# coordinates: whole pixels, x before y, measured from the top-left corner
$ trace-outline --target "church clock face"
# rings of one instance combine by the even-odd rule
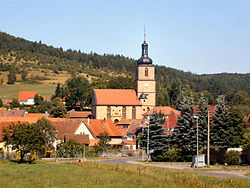
[[[149,84],[144,84],[145,87],[148,88]]]

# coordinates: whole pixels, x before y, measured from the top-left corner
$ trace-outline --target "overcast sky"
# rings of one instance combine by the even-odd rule
[[[250,0],[162,0],[92,0],[45,0],[41,1],[27,0],[1,0],[0,5],[1,9],[0,14],[0,30],[15,36],[24,38],[33,41],[41,41],[46,44],[67,49],[76,49],[88,53],[92,51],[101,54],[119,54],[137,59],[141,56],[141,45],[143,41],[144,24],[146,27],[146,39],[149,46],[149,55],[153,60],[154,64],[163,65],[174,68],[199,74],[210,73],[230,72],[245,73],[250,72]]]

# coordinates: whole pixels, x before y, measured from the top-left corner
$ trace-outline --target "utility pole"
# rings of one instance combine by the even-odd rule
[[[209,167],[210,163],[210,110],[208,106],[208,128],[207,143],[207,164]]]

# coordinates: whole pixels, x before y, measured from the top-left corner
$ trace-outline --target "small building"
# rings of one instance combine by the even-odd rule
[[[91,111],[75,111],[74,109],[68,112],[69,118],[74,119],[84,119],[91,118],[92,114]]]
[[[19,92],[19,96],[18,100],[20,104],[29,105],[34,105],[35,103],[34,101],[35,95],[38,93],[34,91],[21,91]]]
[[[6,115],[6,117],[24,117],[24,115],[26,111],[24,110],[7,110]]]

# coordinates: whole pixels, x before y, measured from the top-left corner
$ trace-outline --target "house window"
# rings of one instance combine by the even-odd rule
[[[107,108],[107,119],[111,119],[111,107],[109,105]]]
[[[122,118],[125,119],[126,119],[126,106],[123,106],[122,111]]]
[[[136,107],[134,105],[132,108],[132,119],[136,119]]]
[[[148,68],[145,68],[145,76],[148,77]]]

